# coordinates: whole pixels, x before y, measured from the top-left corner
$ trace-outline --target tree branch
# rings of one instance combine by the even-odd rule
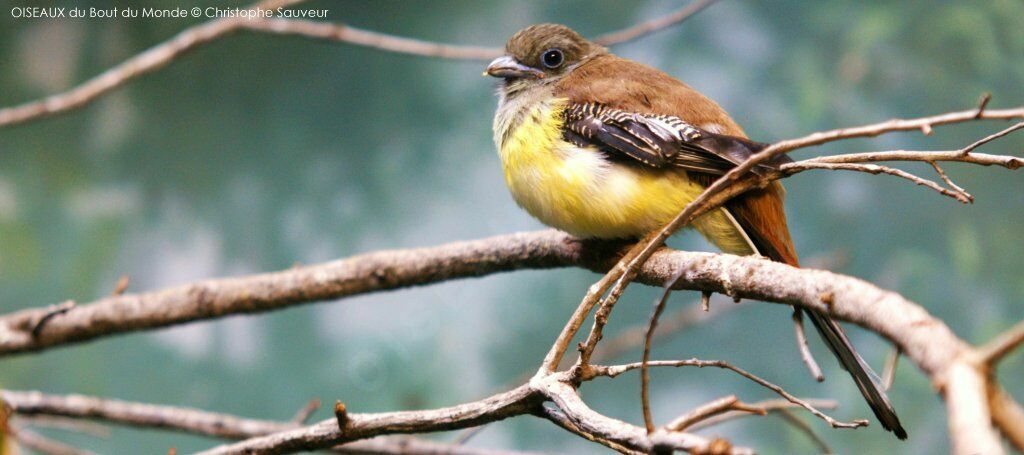
[[[1,390],[0,398],[16,416],[55,416],[96,420],[134,427],[172,430],[186,433],[226,439],[246,439],[300,428],[300,424],[244,418],[190,408],[136,403],[77,395],[47,395],[37,392],[26,392]],[[414,438],[389,436],[357,441],[333,448],[333,452],[369,454],[435,454],[439,453],[469,455],[515,455],[523,452],[499,451],[457,446]],[[362,415],[355,414],[357,420]]]
[[[716,2],[718,0],[695,0],[686,6],[672,13],[618,31],[612,32],[596,37],[593,41],[598,44],[605,46],[609,46],[627,42],[663,29],[682,22]]]
[[[683,367],[687,366],[706,367],[715,367],[730,370],[774,392],[789,401],[805,409],[826,422],[834,428],[842,428],[853,429],[868,425],[867,420],[858,420],[848,423],[838,421],[820,411],[808,402],[797,397],[787,392],[781,387],[748,372],[727,362],[718,360],[710,360],[691,359],[687,360],[640,362],[622,365],[608,366],[590,365],[584,377],[605,376],[614,377],[631,370],[642,369],[645,365],[655,367]]]
[[[995,365],[1004,357],[1015,349],[1024,344],[1024,321],[1021,321],[1008,330],[999,335],[997,338],[984,345],[979,348],[979,354],[982,361],[989,365]]]
[[[383,51],[423,57],[480,61],[490,60],[502,54],[502,48],[445,44],[392,35],[358,28],[349,25],[294,19],[230,17],[217,19],[185,29],[169,40],[140,53],[69,90],[40,100],[0,109],[0,128],[68,112],[82,107],[134,79],[158,70],[189,51],[240,31],[248,31],[284,35],[290,35],[367,47]],[[605,46],[632,40],[683,21],[711,4],[716,0],[697,0],[691,4],[666,16],[598,37],[597,41]],[[279,7],[289,7],[306,0],[268,0],[252,5],[250,9],[275,10]]]

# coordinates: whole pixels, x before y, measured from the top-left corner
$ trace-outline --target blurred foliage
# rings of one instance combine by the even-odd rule
[[[204,47],[75,113],[0,130],[0,312],[74,299],[82,303],[110,293],[121,274],[132,276],[130,291],[148,290],[210,277],[269,271],[377,249],[429,245],[539,227],[506,194],[490,136],[494,81],[479,77],[483,63],[425,59],[297,38],[241,34]],[[535,366],[595,275],[575,269],[550,272],[521,272],[119,337],[1,361],[0,382],[9,387],[191,406],[255,417],[287,419],[311,397],[342,399],[355,411],[383,411],[449,405],[487,395]],[[622,55],[662,68],[717,99],[757,140],[772,141],[830,128],[971,108],[984,90],[994,93],[992,108],[1024,104],[1024,4],[1018,0],[777,2],[722,1],[684,24],[614,49]],[[804,258],[841,253],[850,259],[839,271],[864,278],[920,302],[966,340],[982,343],[1024,317],[1024,241],[1024,179],[1003,169],[949,165],[949,173],[978,198],[969,207],[885,176],[809,173],[787,181],[790,224]],[[23,2],[0,1],[0,106],[17,104],[63,90],[194,24],[196,20],[13,20],[9,9]],[[330,9],[329,20],[428,40],[497,46],[522,25],[549,21],[566,23],[591,36],[674,10],[680,2],[557,1],[323,2],[309,6]],[[829,379],[822,385],[810,380],[794,348],[787,309],[753,302],[655,348],[656,358],[724,358],[804,396],[839,398],[838,419],[870,417],[851,380],[814,344]],[[838,432],[804,415],[840,453],[946,452],[945,410],[928,381],[905,361],[890,394],[911,435],[903,445],[877,428]],[[654,371],[654,414],[662,422],[697,404],[730,392],[752,402],[771,394],[719,370]],[[472,445],[590,454],[596,447],[537,419],[520,418],[492,425]],[[936,129],[932,137],[909,133],[828,145],[796,155],[901,148],[958,148],[1004,125],[990,122]],[[63,433],[52,436],[107,454],[200,449],[212,441],[173,433],[119,429],[108,440]],[[775,419],[748,418],[707,431],[769,453],[811,453],[815,448],[803,435]],[[640,422],[636,378],[589,383],[583,390],[589,403],[608,415]],[[610,331],[646,320],[654,291],[635,287],[616,311]],[[852,337],[866,358],[879,369],[889,348],[875,336],[853,328]],[[1010,392],[1024,398],[1024,362],[1018,354],[1000,370]],[[985,147],[1003,153],[1022,153],[1024,135]],[[134,1],[134,6],[185,7],[201,4],[193,0]],[[110,7],[112,1],[44,1],[45,5]],[[710,248],[691,233],[672,240],[679,248]],[[672,305],[694,305],[696,295],[678,294]]]

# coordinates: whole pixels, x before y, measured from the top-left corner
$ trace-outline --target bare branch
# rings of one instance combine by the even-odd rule
[[[86,455],[93,454],[93,452],[79,449],[50,439],[42,436],[28,429],[21,427],[15,427],[10,429],[10,436],[17,441],[20,446],[31,449],[36,452],[49,455]]]
[[[139,296],[127,295],[81,306],[52,320],[36,342],[48,341],[48,333],[63,333],[67,340],[78,339],[82,330],[94,337],[108,335],[112,328],[123,327],[126,317],[152,319],[149,326],[167,322],[167,307],[176,309],[173,318],[184,318],[195,306],[193,300],[200,295],[206,311],[188,315],[189,320],[244,311],[275,308],[307,299],[393,288],[464,276],[477,276],[502,270],[574,264],[604,270],[615,257],[616,248],[591,242],[579,242],[564,234],[543,231],[538,233],[509,235],[480,241],[459,243],[437,248],[374,253],[349,260],[254,277],[226,280],[232,285],[207,287],[208,283],[153,293],[151,304],[139,305]],[[820,270],[800,269],[755,258],[661,250],[639,269],[639,281],[659,285],[683,270],[678,288],[725,293],[726,286],[738,297],[784,303],[824,312],[833,317],[862,325],[890,340],[904,351],[910,360],[935,381],[942,382],[950,367],[964,359],[970,348],[953,334],[945,324],[929,315],[924,309],[894,293],[884,291],[864,281]],[[11,347],[12,332],[17,334],[18,320],[32,320],[31,312],[23,312],[0,319],[0,346]],[[92,312],[106,315],[103,324],[96,326],[88,322],[92,318],[76,319]],[[245,300],[227,291],[236,284],[249,292]],[[987,421],[975,421],[973,432],[987,432]],[[827,306],[820,298],[826,293],[832,296]],[[208,291],[190,293],[189,289],[204,289]],[[728,272],[743,269],[742,274]]]
[[[364,439],[384,434],[409,433],[421,433],[453,430],[475,426],[513,416],[533,413],[540,404],[540,396],[527,385],[477,401],[456,406],[431,410],[391,412],[367,414],[346,412],[346,426],[340,429],[336,418],[328,419],[307,427],[299,428],[248,439],[234,444],[218,446],[202,453],[207,455],[237,453],[292,453],[297,451],[322,449],[360,439]]]
[[[787,400],[776,400],[766,400],[750,404],[751,407],[761,409],[770,414],[777,414],[788,423],[801,431],[818,446],[822,453],[829,454],[834,452],[822,438],[805,422],[789,410],[799,406]],[[695,431],[736,419],[759,415],[744,411],[729,411],[697,422],[689,428]],[[839,405],[833,400],[826,400],[804,399],[818,409],[834,409]]]
[[[975,117],[976,119],[981,118],[986,108],[992,97],[991,93],[986,92],[981,95],[977,109]]]
[[[108,438],[110,435],[110,430],[107,426],[97,423],[65,417],[38,415],[34,416],[18,415],[16,422],[25,426],[40,428],[50,428],[85,434],[99,438]]]
[[[741,403],[735,395],[730,395],[712,401],[696,408],[665,425],[665,429],[671,431],[683,431],[698,422],[723,413],[729,411],[743,412],[760,415],[765,415],[768,411],[749,404]]]
[[[809,424],[795,415],[788,409],[779,408],[775,410],[775,413],[792,426],[796,428],[806,435],[819,449],[824,454],[830,454],[835,453],[823,438],[817,434]]]
[[[960,194],[970,202],[974,200],[973,196],[966,191],[961,187],[952,181],[944,171],[939,165],[939,164],[931,160],[929,163],[944,182],[951,188],[956,192]]]
[[[321,407],[321,403],[319,399],[312,399],[302,408],[301,408],[291,420],[291,422],[297,425],[301,425],[307,422],[314,412]]]
[[[732,305],[727,306],[719,305],[706,312],[698,305],[687,305],[686,307],[670,313],[659,319],[659,330],[655,333],[652,341],[656,343],[674,336],[692,326],[730,311],[737,307]],[[648,324],[643,323],[623,329],[614,336],[606,340],[601,344],[601,348],[592,356],[592,361],[596,363],[606,363],[611,360],[617,359],[631,349],[643,346]]]
[[[985,119],[1000,120],[1024,119],[1024,106],[1015,108],[996,110],[988,109],[980,112],[976,109],[947,113],[933,116],[910,119],[894,119],[883,122],[855,127],[838,129],[815,133],[801,138],[784,141],[775,144],[771,147],[782,152],[819,145],[830,142],[854,138],[873,137],[892,132],[930,129],[935,126]]]
[[[598,37],[593,40],[597,44],[609,46],[630,41],[679,23],[700,12],[718,0],[695,0],[686,6],[674,12],[664,16],[617,31],[605,34]]]
[[[867,420],[855,420],[849,423],[838,421],[818,410],[808,402],[797,397],[787,392],[782,388],[727,362],[718,360],[710,360],[690,359],[688,360],[666,361],[653,361],[646,363],[650,366],[675,367],[695,366],[700,368],[707,367],[714,367],[730,370],[772,391],[793,403],[802,407],[826,422],[834,428],[847,428],[852,429],[869,425]],[[641,368],[642,362],[611,366],[605,366],[591,365],[587,375],[614,377],[628,371]]]
[[[977,431],[978,423],[990,424],[992,417],[988,404],[988,399],[984,375],[970,364],[965,362],[954,362],[945,376],[944,396],[947,406],[949,431],[952,437],[952,452],[958,454],[1003,454],[1004,451],[1000,440],[994,431]]]
[[[1000,431],[1010,442],[1017,451],[1024,453],[1024,408],[1017,402],[1001,387],[991,377],[988,385],[988,401],[992,416],[992,420]]]
[[[130,277],[127,275],[121,275],[117,282],[113,291],[112,295],[116,296],[121,295],[127,290],[130,284]]]
[[[181,407],[144,404],[76,395],[63,396],[3,390],[0,395],[10,410],[20,418],[24,416],[56,416],[99,420],[117,424],[146,428],[168,429],[188,433],[228,439],[246,439],[301,428],[293,423],[241,418],[235,416]],[[496,451],[456,446],[407,437],[380,437],[365,436],[361,440],[334,447],[333,451],[342,453],[403,454],[427,454],[446,453],[468,455],[509,455],[521,452]],[[370,426],[377,425],[378,431],[389,432],[378,428],[387,424],[387,417],[404,413],[385,413],[381,414],[350,414],[358,421],[368,421]],[[529,398],[521,394],[514,396]],[[390,431],[404,433],[409,431]]]
[[[811,375],[816,381],[821,382],[825,379],[821,369],[815,360],[810,350],[804,328],[803,319],[803,314],[802,310],[798,308],[793,309],[792,318],[794,323],[795,333],[798,349],[801,355],[802,360],[807,367]]]
[[[174,37],[143,52],[67,91],[41,100],[7,108],[0,109],[0,128],[71,111],[82,107],[134,79],[158,70],[187,52],[239,31],[246,31],[299,36],[366,47],[388,52],[424,57],[482,61],[493,59],[503,53],[502,48],[445,44],[386,34],[362,29],[344,24],[336,24],[295,19],[230,17],[215,20],[185,29]],[[609,45],[631,40],[681,22],[711,4],[715,0],[697,0],[692,4],[667,16],[599,37],[601,44]],[[249,8],[271,10],[296,4],[305,0],[265,0]]]
[[[728,411],[726,412],[697,422],[689,428],[694,431],[703,429],[736,419],[758,415],[742,411]],[[799,405],[783,399],[770,399],[752,403],[750,405],[764,410],[770,413],[783,409],[791,409],[799,407]],[[837,409],[838,403],[834,400],[810,399],[804,399],[806,402],[819,409]]]
[[[660,431],[648,435],[645,429],[608,417],[596,412],[587,406],[572,387],[556,375],[548,375],[531,380],[535,387],[543,391],[554,404],[563,412],[567,419],[581,431],[597,438],[607,440],[634,450],[649,453],[658,448],[666,448],[697,453],[721,453],[742,454],[754,453],[750,449],[731,446],[728,442],[723,451],[713,452],[708,449],[715,443],[720,447],[721,443],[714,440],[710,441],[698,436],[687,433]]]
[[[989,365],[995,365],[1004,357],[1015,349],[1021,346],[1024,341],[1024,321],[1021,321],[1008,330],[999,335],[997,338],[978,348],[979,354],[983,362]]]
[[[222,18],[189,28],[169,40],[133,57],[66,92],[50,96],[44,99],[8,108],[0,109],[0,127],[10,126],[38,118],[50,116],[80,108],[130,80],[158,70],[182,54],[238,30],[245,22],[245,18]],[[251,9],[272,9],[289,6],[303,0],[267,0],[254,5]]]
[[[786,164],[782,166],[783,171],[794,173],[813,169],[826,170],[845,170],[862,172],[876,175],[882,173],[895,176],[906,179],[919,185],[932,189],[941,194],[958,200],[964,203],[970,203],[971,199],[956,191],[949,190],[939,185],[933,181],[922,178],[910,173],[899,169],[873,164],[835,163],[822,163],[816,162],[802,161],[800,162]]]
[[[545,268],[570,265],[577,261],[588,262],[574,255],[583,253],[606,254],[599,248],[584,251],[582,243],[554,230],[531,234],[515,234],[469,242],[454,243],[432,248],[376,252],[318,265],[291,268],[283,271],[246,277],[211,280],[159,291],[106,297],[93,302],[80,305],[69,311],[49,317],[46,325],[33,337],[33,328],[40,318],[52,313],[50,308],[26,310],[0,317],[0,355],[31,351],[123,333],[242,313],[273,310],[305,302],[338,298],[382,290],[426,284],[456,278],[478,276],[521,268]]]
[[[390,52],[408,55],[437,58],[482,61],[490,60],[503,54],[503,49],[488,47],[444,44],[386,34],[358,28],[343,24],[336,24],[303,20],[287,19],[261,18],[243,21],[237,26],[246,30],[283,35],[292,35],[315,39],[339,42]]]
[[[552,406],[544,406],[542,412],[542,416],[564,429],[588,440],[605,446],[624,454],[639,455],[644,455],[643,451],[633,450],[617,443],[585,431],[575,424],[566,414],[556,407]]]
[[[672,290],[677,284],[680,275],[678,275],[665,282],[661,297],[655,301],[654,308],[648,324],[644,340],[640,375],[641,379],[641,398],[642,412],[647,433],[650,434],[654,432],[655,428],[650,408],[649,395],[649,376],[648,365],[651,350],[652,340],[657,327],[658,320],[665,307]]]
[[[985,137],[967,146],[960,150],[960,153],[967,156],[977,148],[992,141],[1005,136],[1024,127],[1024,122],[1021,122],[998,132]]]

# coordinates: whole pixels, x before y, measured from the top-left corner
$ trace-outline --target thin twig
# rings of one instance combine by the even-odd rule
[[[98,420],[135,427],[166,429],[226,439],[246,439],[295,430],[301,427],[293,423],[252,419],[182,407],[137,403],[77,395],[64,396],[6,390],[0,390],[0,397],[16,417],[45,415]],[[356,425],[352,433],[334,443],[321,443],[320,448],[332,448],[333,452],[371,454],[430,454],[445,453],[469,455],[510,455],[517,452],[485,450],[433,442],[421,439],[395,436],[373,437],[382,434],[414,432],[415,428],[434,426],[466,419],[468,415],[458,413],[466,407],[458,406],[439,410],[366,414],[351,413],[347,416]],[[510,392],[469,404],[483,407],[500,403],[508,404],[510,408],[493,408],[495,418],[512,410],[522,414],[531,412],[537,395],[523,386]],[[327,421],[336,431],[337,425],[333,418],[306,428],[321,426]],[[432,412],[443,416],[433,420],[427,418]]]
[[[110,437],[110,428],[104,425],[92,422],[66,417],[40,415],[36,416],[24,415],[19,415],[16,420],[19,424],[30,427],[45,428],[50,428],[85,434],[99,438],[106,438]]]
[[[371,48],[376,50],[421,57],[479,61],[486,61],[502,55],[503,50],[499,48],[477,46],[445,44],[398,36],[362,29],[348,25],[293,19],[260,18],[247,20],[239,23],[239,29],[283,35],[291,35],[337,42]]]
[[[445,44],[398,36],[362,29],[348,25],[294,19],[227,17],[217,19],[185,29],[169,40],[154,46],[143,52],[64,92],[16,106],[0,109],[0,128],[68,112],[83,107],[111,91],[138,77],[157,71],[187,52],[242,30],[282,35],[293,35],[372,48],[383,51],[422,57],[482,61],[493,59],[503,53],[502,48]],[[711,4],[715,0],[698,0],[692,4],[666,16],[596,38],[605,46],[631,40],[681,22]],[[252,5],[250,9],[272,10],[292,6],[305,0],[268,0]]]
[[[735,395],[729,395],[712,401],[696,408],[665,425],[665,429],[671,431],[682,431],[701,421],[729,411],[733,411],[744,412],[759,415],[765,415],[767,411],[754,405],[744,403],[740,402]]]
[[[640,375],[641,381],[641,401],[642,411],[646,429],[649,435],[655,432],[655,428],[650,408],[649,393],[649,379],[648,362],[650,358],[652,340],[658,324],[658,320],[665,307],[672,290],[678,283],[681,273],[680,272],[665,283],[661,297],[655,301],[653,310],[647,328],[644,340]]]
[[[462,431],[452,442],[452,444],[458,446],[464,445],[481,432],[488,426],[486,425],[481,425]]]
[[[944,171],[939,165],[939,164],[933,161],[929,161],[929,163],[944,182],[951,188],[956,192],[961,194],[967,199],[972,202],[974,201],[974,197],[964,189],[951,180]]]
[[[122,295],[128,288],[130,284],[130,277],[127,275],[121,275],[117,282],[113,291],[111,295],[117,296]]]
[[[819,449],[824,454],[832,454],[834,452],[824,439],[819,436],[810,425],[798,417],[788,409],[779,408],[773,411],[777,414],[785,421],[806,435]]]
[[[725,313],[737,307],[731,305],[727,306],[719,305],[706,312],[700,305],[688,305],[680,309],[669,313],[659,319],[658,330],[654,335],[653,343],[657,344],[677,335],[689,327]],[[618,358],[630,350],[643,346],[647,329],[646,321],[621,330],[614,336],[602,342],[601,347],[592,357],[592,361],[596,363],[607,363]]]
[[[1024,321],[1021,321],[1008,330],[1004,332],[991,341],[982,346],[978,350],[979,356],[983,362],[989,365],[995,365],[1004,357],[1018,347],[1024,344]]]
[[[727,362],[718,360],[710,360],[691,359],[687,360],[663,361],[649,361],[648,366],[671,367],[677,367],[694,366],[702,368],[707,367],[714,367],[730,370],[774,392],[793,403],[802,407],[826,422],[834,428],[847,428],[852,429],[869,425],[867,420],[858,419],[849,423],[838,421],[820,411],[809,403],[787,392],[779,386],[765,380]],[[591,375],[600,376],[614,377],[628,371],[641,368],[641,362],[611,366],[591,365],[589,371]]]
[[[307,402],[296,414],[291,420],[292,423],[299,425],[306,423],[316,410],[318,410],[321,406],[320,400],[314,398]]]
[[[21,446],[31,449],[36,452],[49,455],[87,455],[94,454],[94,452],[79,449],[50,439],[23,427],[11,427],[9,435]]]
[[[245,18],[221,18],[186,29],[170,40],[155,46],[65,92],[47,97],[41,100],[27,103],[17,106],[0,109],[0,127],[14,125],[38,118],[50,116],[70,111],[82,107],[110,91],[137,77],[156,71],[186,52],[236,31],[246,22]],[[292,5],[304,0],[267,0],[254,5],[250,9],[273,9]]]
[[[825,170],[843,170],[863,172],[876,175],[884,173],[906,179],[918,185],[924,186],[944,195],[965,203],[971,203],[972,199],[957,191],[949,190],[930,180],[919,177],[911,173],[891,167],[874,164],[844,163],[826,163],[807,160],[786,164],[781,167],[782,172],[793,173],[814,169]]]
[[[970,155],[974,150],[983,145],[1005,136],[1023,128],[1024,128],[1024,122],[1019,122],[1009,127],[978,140],[960,150],[961,155]]]
[[[697,422],[690,427],[691,432],[711,427],[729,421],[756,415],[748,412],[734,411],[729,411]],[[781,409],[789,409],[799,407],[799,405],[783,399],[770,399],[749,404],[751,406],[763,409],[769,413],[773,413]],[[813,399],[803,399],[807,402],[819,409],[835,409],[839,406],[835,400]]]
[[[807,338],[805,333],[803,319],[803,311],[799,308],[794,308],[792,315],[794,325],[797,344],[802,360],[807,367],[811,375],[816,381],[821,382],[825,379],[821,369],[815,360],[810,350]]]
[[[593,41],[598,44],[605,46],[609,46],[622,43],[627,42],[679,23],[700,12],[718,0],[695,0],[686,6],[674,12],[664,16],[617,31],[605,34],[595,38]]]
[[[975,116],[975,120],[981,118],[988,104],[991,100],[992,94],[988,92],[984,92],[980,97],[977,109],[977,112]]]

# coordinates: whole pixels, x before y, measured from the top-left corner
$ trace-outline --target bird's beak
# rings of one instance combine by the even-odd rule
[[[489,65],[483,75],[508,79],[513,78],[529,77],[544,78],[544,72],[519,63],[515,58],[506,55],[493,60]]]

